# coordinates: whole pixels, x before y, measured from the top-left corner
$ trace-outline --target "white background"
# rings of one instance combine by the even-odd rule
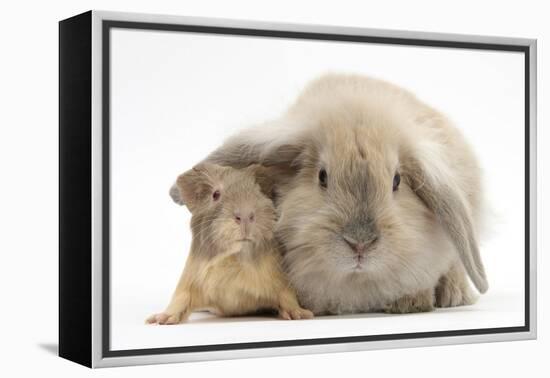
[[[541,377],[548,368],[545,350],[549,348],[548,302],[544,297],[549,282],[543,253],[547,245],[542,212],[548,215],[548,202],[539,194],[539,340],[532,341],[306,356],[113,369],[92,372],[54,356],[57,330],[57,21],[90,8],[309,23],[464,33],[534,37],[539,38],[539,67],[545,67],[547,56],[544,44],[550,36],[543,2],[477,2],[463,1],[450,4],[435,1],[354,3],[346,1],[323,5],[306,2],[280,1],[260,4],[252,1],[158,1],[154,3],[137,1],[60,1],[55,4],[36,2],[11,3],[3,12],[5,16],[0,25],[3,51],[0,66],[2,104],[0,146],[2,177],[0,216],[2,233],[0,249],[4,258],[1,277],[2,296],[1,331],[2,375],[23,376],[46,372],[62,376],[152,376],[255,376],[276,377],[302,374],[325,377],[357,372],[374,375],[411,375],[461,377],[468,374],[502,376],[532,375]],[[546,125],[549,81],[543,70],[539,70],[539,193],[548,186],[547,164],[550,157],[540,146],[547,141]]]
[[[315,41],[120,29],[112,32],[111,56],[111,348],[115,350],[305,338],[522,326],[524,321],[524,57],[522,53]],[[146,316],[164,309],[178,279],[191,242],[188,210],[174,204],[167,193],[177,175],[190,168],[221,144],[224,138],[247,126],[264,122],[280,116],[308,82],[327,72],[355,73],[376,76],[407,88],[423,100],[447,114],[471,142],[483,168],[487,195],[494,213],[488,220],[491,236],[484,238],[481,249],[490,283],[490,290],[476,305],[407,316],[359,315],[349,318],[321,317],[303,322],[285,322],[272,319],[209,319],[174,327],[152,327],[143,324]]]

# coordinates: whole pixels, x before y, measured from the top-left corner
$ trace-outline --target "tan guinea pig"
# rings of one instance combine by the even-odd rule
[[[192,311],[206,309],[220,316],[232,316],[253,314],[263,310],[276,310],[282,319],[304,319],[313,317],[313,313],[300,307],[294,290],[281,269],[282,258],[272,233],[277,218],[272,200],[273,184],[265,167],[255,165],[240,169],[204,163],[186,172],[178,177],[176,186],[178,193],[170,192],[173,197],[180,196],[179,200],[187,206],[192,213],[191,226],[193,238],[190,253],[183,272],[170,303],[164,312],[149,317],[146,323],[175,324],[186,321]]]

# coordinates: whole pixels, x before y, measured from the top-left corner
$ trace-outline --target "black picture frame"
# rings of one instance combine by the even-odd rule
[[[59,355],[88,367],[103,366],[99,361],[125,357],[195,354],[214,352],[277,349],[293,347],[426,339],[505,334],[515,334],[524,338],[535,338],[533,291],[533,252],[534,187],[533,132],[535,126],[533,96],[536,79],[533,59],[536,55],[536,42],[532,40],[513,40],[485,37],[419,34],[400,32],[390,33],[348,30],[322,31],[318,28],[303,26],[304,31],[283,25],[272,25],[266,29],[255,24],[240,26],[228,26],[223,22],[186,19],[181,22],[162,22],[153,17],[151,21],[140,21],[148,16],[89,11],[59,22],[59,276]],[[110,180],[110,31],[115,28],[280,38],[339,41],[396,45],[520,52],[524,54],[525,64],[525,236],[525,325],[518,327],[491,328],[314,339],[307,339],[145,349],[111,350],[109,343],[110,337],[110,258]],[[99,34],[101,42],[101,173],[102,238],[101,243],[101,319],[94,323],[94,289],[92,283],[93,270],[98,268],[93,264],[92,204],[93,198],[93,156],[92,125],[94,97],[93,92],[93,62],[95,57],[93,38]],[[94,332],[101,332],[101,345],[95,345]]]

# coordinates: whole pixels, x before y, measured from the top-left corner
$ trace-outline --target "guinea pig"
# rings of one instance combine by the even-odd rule
[[[192,245],[185,267],[170,303],[164,312],[150,316],[146,323],[175,324],[186,321],[191,312],[204,308],[219,316],[249,315],[268,310],[277,311],[280,317],[287,320],[312,318],[313,314],[299,305],[296,294],[282,270],[280,253],[273,232],[276,220],[276,214],[272,199],[274,184],[270,177],[265,175],[262,166],[253,166],[243,169],[237,169],[204,163],[178,176],[176,190],[171,189],[170,193],[174,200],[184,202],[191,212]]]
[[[489,289],[477,242],[483,207],[481,172],[476,156],[459,130],[441,113],[422,102],[411,93],[388,82],[357,75],[330,74],[313,81],[280,119],[237,133],[204,160],[226,166],[241,167],[259,163],[267,167],[276,167],[282,183],[277,203],[278,221],[274,231],[283,248],[285,269],[301,303],[316,314],[336,314],[374,311],[403,312],[430,311],[436,306],[444,307],[471,304],[477,299],[468,282],[468,276],[481,294]]]

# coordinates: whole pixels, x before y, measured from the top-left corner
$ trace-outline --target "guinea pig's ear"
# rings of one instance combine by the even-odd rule
[[[407,166],[408,170],[407,179],[412,189],[425,204],[436,216],[450,237],[469,276],[480,293],[484,293],[489,289],[483,264],[480,257],[479,249],[470,208],[466,200],[465,195],[452,181],[452,177],[445,177],[447,169],[441,166],[442,162],[423,162],[413,159]],[[438,167],[430,167],[434,164],[438,164]]]
[[[202,163],[178,176],[177,180],[170,190],[170,195],[175,202],[181,205],[186,205],[192,213],[204,200],[210,197],[216,176],[220,168],[215,165],[207,163]]]

